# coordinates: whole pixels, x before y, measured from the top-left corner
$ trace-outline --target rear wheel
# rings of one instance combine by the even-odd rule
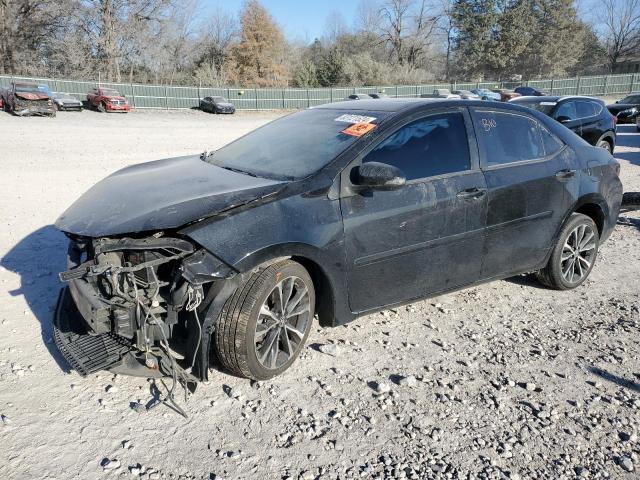
[[[261,380],[269,379],[283,372],[292,365],[302,349],[310,332],[313,321],[315,301],[315,293],[313,283],[306,269],[290,259],[256,270],[227,302],[219,316],[214,335],[214,342],[217,355],[223,366],[235,374],[243,377]]]
[[[104,113],[106,112],[106,108],[104,104],[102,102],[98,104],[97,108],[99,112]]]
[[[552,288],[563,290],[575,288],[584,282],[590,273],[594,265],[599,245],[599,233],[596,225],[590,217],[577,213],[573,213],[563,227],[560,233],[556,244],[546,267],[537,272],[537,278],[544,284]]]
[[[599,141],[598,142],[596,146],[600,148],[604,148],[606,150],[610,153],[613,151],[612,146],[610,142],[604,139],[603,139]]]

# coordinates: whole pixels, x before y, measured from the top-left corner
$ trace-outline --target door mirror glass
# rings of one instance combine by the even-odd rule
[[[402,171],[395,167],[390,165],[378,162],[367,162],[356,168],[352,171],[352,182],[361,189],[388,190],[392,190],[402,187],[406,182],[406,178]]]

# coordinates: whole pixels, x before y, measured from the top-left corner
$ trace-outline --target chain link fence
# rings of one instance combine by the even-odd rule
[[[207,96],[223,96],[232,101],[238,110],[259,110],[300,109],[340,100],[353,93],[370,93],[381,92],[391,97],[418,97],[422,94],[430,94],[437,88],[469,90],[479,88],[506,88],[511,89],[521,85],[528,85],[548,92],[554,95],[587,95],[594,96],[621,95],[640,90],[640,73],[633,74],[609,75],[542,80],[534,80],[526,82],[461,82],[433,84],[333,88],[286,88],[282,89],[228,88],[215,88],[199,86],[175,86],[83,81],[32,77],[10,76],[0,76],[0,88],[6,87],[13,81],[31,82],[48,85],[52,91],[68,93],[81,100],[85,100],[87,91],[98,85],[109,88],[114,88],[127,97],[132,107],[142,109],[186,109],[198,107],[201,99]]]

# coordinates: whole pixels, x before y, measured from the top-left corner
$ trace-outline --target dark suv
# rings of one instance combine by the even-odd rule
[[[602,147],[613,153],[616,143],[616,119],[610,114],[602,100],[591,97],[571,96],[543,96],[539,97],[525,97],[513,99],[509,102],[535,109],[542,112],[566,126],[593,146]]]
[[[604,149],[594,148],[543,113],[516,105],[460,100],[389,99],[352,101],[324,105],[282,117],[210,154],[169,159],[130,166],[100,181],[64,212],[55,225],[70,238],[68,269],[60,278],[70,283],[57,308],[55,338],[65,356],[82,374],[104,367],[146,375],[170,375],[180,379],[207,378],[211,352],[232,374],[264,380],[286,371],[303,348],[317,312],[321,326],[341,325],[361,315],[493,280],[533,271],[546,286],[569,290],[583,283],[593,268],[599,245],[609,237],[616,223],[622,195],[618,162]]]
[[[607,108],[612,115],[616,116],[618,123],[636,123],[639,125],[638,131],[640,131],[640,123],[637,123],[637,120],[640,116],[640,93],[634,93],[617,101],[613,104],[607,105]]]

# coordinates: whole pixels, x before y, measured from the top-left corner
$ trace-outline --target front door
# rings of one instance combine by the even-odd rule
[[[359,312],[423,297],[427,294],[474,282],[479,276],[481,267],[487,199],[484,177],[479,169],[475,149],[471,149],[467,132],[471,120],[466,109],[454,108],[413,119],[388,135],[363,156],[362,162],[374,161],[394,165],[406,175],[407,183],[399,189],[391,191],[370,191],[342,197],[341,204],[344,224],[348,269],[349,300],[352,311]],[[358,160],[348,168],[359,164]]]

